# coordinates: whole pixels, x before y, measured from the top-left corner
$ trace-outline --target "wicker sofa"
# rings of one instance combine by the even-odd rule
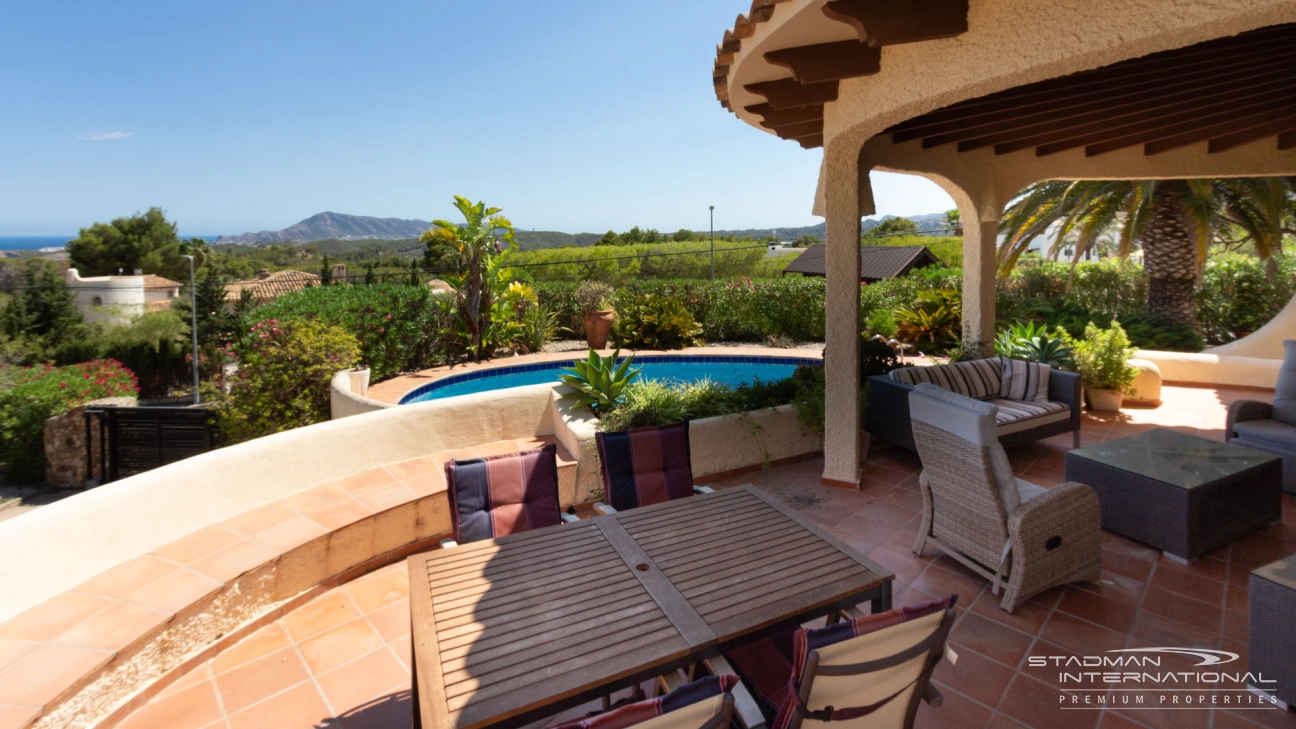
[[[1009,399],[1000,396],[1001,357],[980,360],[923,367],[900,368],[888,374],[868,377],[869,401],[865,428],[870,435],[916,451],[909,408],[909,395],[919,383],[925,382],[998,406],[998,438],[1003,446],[1018,445],[1069,432],[1073,433],[1075,447],[1079,447],[1083,393],[1082,380],[1079,374],[1053,368],[1049,374],[1047,403]]]

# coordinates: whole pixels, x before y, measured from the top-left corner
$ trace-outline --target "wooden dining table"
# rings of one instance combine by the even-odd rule
[[[750,485],[520,534],[410,556],[414,726],[429,729],[473,729],[517,727],[711,657],[773,630],[795,625],[868,601],[874,613],[890,609],[892,573],[833,537],[776,498]]]

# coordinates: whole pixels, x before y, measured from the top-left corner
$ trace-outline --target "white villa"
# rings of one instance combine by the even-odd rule
[[[145,274],[137,270],[136,275],[118,276],[81,277],[77,269],[71,267],[66,274],[66,282],[76,295],[76,306],[87,322],[105,321],[122,322],[147,312],[169,308],[172,300],[179,296],[182,284],[153,274]]]

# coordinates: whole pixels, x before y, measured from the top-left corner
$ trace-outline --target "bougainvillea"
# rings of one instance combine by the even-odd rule
[[[135,397],[139,393],[135,374],[115,360],[96,360],[70,366],[0,367],[0,460],[6,465],[5,478],[12,483],[29,483],[44,480],[45,458],[42,432],[44,421],[91,401],[109,397]]]

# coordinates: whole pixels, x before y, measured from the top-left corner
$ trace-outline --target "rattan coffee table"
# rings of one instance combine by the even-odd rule
[[[1281,701],[1285,710],[1296,703],[1296,631],[1292,631],[1292,616],[1296,614],[1296,554],[1253,570],[1249,578],[1249,658],[1248,671],[1257,678],[1263,678],[1264,684],[1250,686]]]
[[[1103,528],[1161,550],[1169,557],[1188,562],[1281,519],[1281,458],[1267,453],[1166,429],[1154,429],[1139,434],[1068,452],[1065,459],[1066,479],[1090,485],[1100,497]]]

